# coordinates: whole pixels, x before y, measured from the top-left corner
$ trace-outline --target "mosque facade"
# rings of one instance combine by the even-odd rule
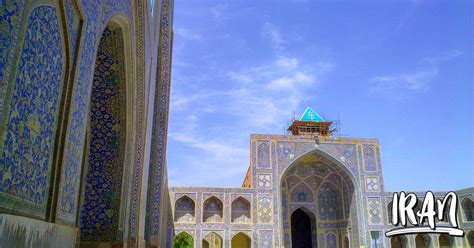
[[[192,238],[194,247],[243,247],[329,247],[474,247],[474,221],[472,213],[474,188],[470,188],[456,191],[459,198],[458,217],[460,225],[465,231],[465,236],[456,238],[443,234],[404,235],[387,238],[384,233],[393,228],[390,222],[393,192],[385,191],[383,180],[380,146],[378,139],[336,137],[332,135],[331,123],[324,120],[315,112],[309,106],[300,119],[293,122],[289,129],[290,135],[251,134],[250,138],[250,165],[241,187],[235,188],[191,187],[170,187],[174,218],[175,234]],[[434,192],[436,198],[443,198],[447,192]],[[425,192],[413,192],[423,199]],[[421,208],[421,201],[416,208]]]

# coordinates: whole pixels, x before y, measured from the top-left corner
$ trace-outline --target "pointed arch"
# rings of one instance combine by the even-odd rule
[[[231,248],[251,248],[251,238],[246,234],[242,232],[239,232],[233,236],[231,240]]]
[[[193,236],[189,233],[185,231],[182,231],[176,235],[173,240],[173,247],[176,248],[193,248],[194,246],[194,240]]]
[[[113,16],[103,31],[99,43],[95,64],[94,73],[91,91],[86,135],[87,153],[84,163],[84,175],[82,193],[82,202],[80,216],[81,240],[87,241],[102,242],[118,241],[120,224],[124,219],[126,203],[128,200],[126,187],[130,186],[127,178],[131,158],[127,151],[130,146],[129,139],[132,131],[130,126],[132,122],[130,80],[129,48],[127,39],[129,30],[126,18],[121,16]]]
[[[193,199],[186,195],[182,195],[175,203],[174,220],[174,222],[178,222],[185,223],[195,222],[195,203]]]
[[[453,237],[446,234],[440,234],[438,238],[439,246],[444,248],[448,248],[453,247],[454,243],[454,241]]]
[[[474,221],[474,203],[470,198],[466,197],[462,202],[462,207],[466,221]]]
[[[393,204],[393,200],[391,200],[387,205],[388,221],[388,223],[391,223],[392,221],[392,214]]]
[[[222,237],[218,234],[214,232],[210,232],[203,238],[202,243],[202,248],[223,248],[223,242]]]
[[[333,219],[340,223],[337,227],[340,231],[334,233],[335,237],[338,242],[342,242],[343,238],[342,233],[350,233],[351,241],[351,245],[355,246],[359,246],[358,216],[360,201],[359,193],[356,189],[359,184],[356,178],[349,168],[342,162],[329,154],[317,148],[299,156],[281,171],[279,177],[280,181],[280,185],[279,189],[281,209],[280,215],[282,222],[280,229],[282,232],[283,241],[284,245],[290,247],[292,242],[291,237],[291,218],[292,210],[296,207],[304,206],[309,207],[318,214],[317,220],[329,219]],[[310,188],[314,198],[313,202],[293,202],[291,198],[298,199],[293,189],[299,186],[301,182],[306,182],[306,186],[311,185]],[[300,195],[300,199],[304,199],[304,195]],[[314,243],[317,244],[317,237]],[[320,199],[322,194],[324,199]]]
[[[430,247],[431,241],[431,237],[430,239],[429,235],[423,234],[417,234],[415,238],[415,247],[418,248],[426,248]]]
[[[310,210],[304,207],[300,207],[291,213],[291,241],[292,247],[317,247],[317,235],[316,218]]]
[[[406,237],[401,235],[399,236],[394,236],[390,238],[390,244],[392,248],[407,248],[408,246],[408,241]]]
[[[240,195],[239,197],[232,201],[231,208],[231,221],[234,223],[249,223],[251,220],[251,205],[249,201]]]
[[[203,206],[203,222],[212,222],[210,223],[217,222],[223,222],[223,204],[221,200],[217,197],[216,196],[212,196],[210,197],[204,201]]]
[[[2,56],[0,68],[10,67],[10,80],[1,75],[0,92],[0,173],[3,177],[0,181],[0,207],[5,208],[12,212],[34,216],[41,219],[46,219],[48,204],[55,202],[50,196],[54,185],[51,181],[56,179],[53,172],[56,168],[55,153],[57,136],[57,131],[64,120],[62,102],[68,86],[65,79],[67,75],[66,68],[68,59],[66,52],[65,35],[62,28],[60,11],[56,7],[33,2],[29,13],[25,13],[24,33],[16,35],[11,41],[16,39],[21,45],[10,43],[10,49],[18,52],[17,63],[3,64],[8,45],[8,39],[2,38]],[[12,36],[3,16],[10,14],[4,8],[2,14],[2,37]],[[0,75],[4,71],[0,69]],[[18,45],[16,49],[12,48]]]

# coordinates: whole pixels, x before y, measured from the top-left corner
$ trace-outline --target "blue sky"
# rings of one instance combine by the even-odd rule
[[[386,190],[451,190],[474,186],[473,82],[474,6],[470,1],[383,1],[302,1],[244,1],[176,0],[174,12],[174,33],[172,87],[167,160],[171,186],[240,186],[249,163],[249,137],[251,133],[283,134],[294,112],[298,117],[308,105],[329,120],[340,118],[342,134],[348,137],[378,138],[381,144],[383,172]]]

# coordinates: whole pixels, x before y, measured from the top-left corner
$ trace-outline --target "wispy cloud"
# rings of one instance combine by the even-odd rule
[[[395,90],[400,90],[419,91],[426,90],[430,81],[438,74],[438,70],[434,69],[433,70],[419,71],[411,73],[401,74],[382,76],[376,76],[369,80],[373,83],[371,91],[375,92],[392,92]]]
[[[369,81],[371,84],[370,92],[379,94],[384,92],[386,96],[399,97],[403,97],[409,93],[425,91],[429,89],[431,82],[438,76],[440,64],[456,58],[463,54],[462,51],[457,50],[453,50],[421,59],[423,66],[421,69],[412,72],[387,75],[381,75],[372,77]]]
[[[458,57],[462,55],[463,53],[462,51],[458,50],[452,50],[434,56],[426,57],[421,60],[422,62],[426,62],[435,65],[439,65],[440,63],[448,61]]]
[[[221,179],[215,182],[207,182],[207,186],[216,184],[219,186],[243,177],[249,162],[248,157],[249,153],[248,138],[250,132],[265,133],[275,133],[275,129],[283,132],[285,124],[289,121],[293,112],[299,109],[312,98],[315,91],[321,83],[321,78],[335,69],[335,64],[331,61],[322,60],[308,61],[298,56],[283,55],[286,43],[277,26],[267,22],[262,25],[261,30],[262,37],[268,41],[275,57],[268,60],[258,62],[250,61],[233,64],[229,67],[215,66],[216,61],[210,59],[202,60],[205,65],[199,75],[187,75],[182,67],[176,67],[173,82],[174,86],[171,99],[170,141],[179,143],[182,148],[193,149],[190,153],[182,153],[179,164],[187,164],[179,167],[169,164],[171,185],[191,185],[197,183],[202,184],[202,178],[212,174]],[[215,18],[219,17],[220,9],[216,9]],[[185,37],[190,32],[181,32],[181,36]],[[192,174],[182,173],[186,170],[192,170]],[[210,120],[216,120],[217,126]]]
[[[211,14],[217,22],[218,23],[220,24],[227,20],[229,18],[229,14],[227,10],[228,8],[228,6],[227,5],[219,4],[214,6],[210,9],[211,13]]]
[[[199,33],[197,31],[184,28],[175,28],[174,31],[175,34],[186,40],[198,40],[202,39],[202,35]]]
[[[282,36],[278,27],[271,23],[267,22],[263,25],[262,30],[262,36],[267,39],[268,39],[273,48],[278,51],[282,50],[285,44],[285,41]]]

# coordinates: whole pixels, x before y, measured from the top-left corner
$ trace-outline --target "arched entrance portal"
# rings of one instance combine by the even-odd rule
[[[285,247],[334,247],[342,244],[346,236],[351,242],[351,246],[359,246],[359,236],[356,197],[354,191],[355,178],[343,164],[326,153],[319,150],[313,150],[297,159],[286,168],[281,177],[280,188],[281,192],[283,240]],[[305,230],[301,227],[305,225]]]
[[[245,234],[241,232],[240,232],[235,235],[234,236],[231,241],[231,248],[251,248],[251,239]]]
[[[104,243],[119,243],[123,242],[121,221],[125,221],[122,215],[125,205],[120,203],[127,200],[127,196],[122,196],[123,189],[123,176],[127,158],[126,151],[127,130],[126,77],[124,30],[121,25],[113,21],[104,30],[101,37],[97,53],[89,107],[88,127],[86,139],[87,157],[84,158],[84,174],[82,184],[82,189],[80,219],[80,238],[82,246],[88,246],[87,242]]]
[[[296,209],[291,216],[291,226],[292,248],[302,248],[313,247],[312,242],[312,227],[311,220],[310,216],[300,209]],[[313,226],[314,228],[314,223]]]
[[[208,234],[207,234],[202,241],[202,248],[223,248],[223,241],[221,237],[217,234],[213,232],[212,232]]]

